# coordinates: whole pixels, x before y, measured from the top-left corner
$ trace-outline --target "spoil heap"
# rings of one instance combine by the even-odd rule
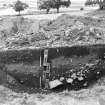
[[[46,20],[48,21],[44,20],[41,21],[25,19],[26,18],[21,17],[16,20],[16,18],[12,19],[4,19],[1,21],[0,30],[1,44],[0,48],[2,49],[4,48],[11,49],[27,47],[35,47],[33,48],[40,47],[54,47],[69,46],[78,45],[97,44],[104,44],[105,36],[105,23],[104,19],[94,19],[90,17],[74,17],[66,15],[63,15],[52,21]],[[7,25],[6,23],[8,23],[8,27]]]
[[[73,17],[66,15],[62,15],[64,16],[57,17],[59,18],[51,22],[47,26],[43,27],[44,31],[46,31],[47,34],[51,36],[50,37],[49,46],[65,46],[80,45],[95,44],[102,43],[100,44],[104,43],[105,37],[105,31],[104,29],[105,25],[103,23],[104,20],[89,18],[91,17]]]

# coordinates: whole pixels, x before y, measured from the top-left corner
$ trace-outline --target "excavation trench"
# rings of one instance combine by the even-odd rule
[[[94,45],[90,46],[80,46],[68,47],[52,48],[48,48],[48,61],[51,65],[50,75],[49,78],[49,82],[51,81],[58,80],[63,83],[56,86],[53,88],[48,88],[48,90],[57,92],[62,91],[66,89],[71,90],[78,90],[89,87],[90,86],[94,84],[100,78],[105,75],[105,61],[104,63],[105,56],[104,58],[105,52],[105,46],[103,45]],[[42,92],[42,90],[45,90],[45,80],[43,79],[40,82],[40,77],[43,78],[43,69],[44,71],[43,67],[40,67],[40,63],[43,64],[44,54],[44,49],[35,49],[33,50],[27,49],[25,50],[15,50],[1,51],[0,54],[0,58],[1,70],[14,79],[13,81],[8,82],[8,80],[7,79],[8,85],[9,87],[15,90],[33,92]],[[4,71],[3,67],[4,65],[5,69]],[[40,58],[41,56],[41,60],[40,62]],[[66,81],[68,80],[69,82]]]

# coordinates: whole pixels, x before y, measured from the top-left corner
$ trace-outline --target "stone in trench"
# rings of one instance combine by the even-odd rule
[[[60,77],[60,81],[64,81],[64,77]]]
[[[66,83],[72,83],[73,81],[73,79],[72,78],[68,78],[66,81],[68,82]]]
[[[87,86],[87,82],[83,84],[83,86]]]
[[[50,89],[56,88],[58,86],[62,85],[63,83],[57,79],[53,81],[48,82],[50,83],[49,84]]]
[[[7,74],[7,79],[8,83],[15,84],[16,82],[16,81],[12,76],[8,75]]]
[[[71,77],[74,79],[76,79],[77,78],[76,73],[73,73]]]
[[[85,78],[82,77],[78,77],[78,80],[81,81]]]

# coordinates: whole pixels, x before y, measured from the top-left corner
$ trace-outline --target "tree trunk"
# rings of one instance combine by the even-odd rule
[[[49,7],[46,11],[47,15],[48,14],[50,10]]]
[[[68,1],[69,6],[71,3],[71,1],[69,0]]]
[[[18,15],[20,16],[20,10]]]
[[[103,10],[103,5],[101,4],[99,4],[100,10]]]
[[[48,5],[46,9],[46,14],[48,14],[50,10],[50,7]]]
[[[59,6],[57,9],[57,13],[59,13]]]

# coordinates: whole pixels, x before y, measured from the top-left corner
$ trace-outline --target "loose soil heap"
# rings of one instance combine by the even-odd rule
[[[82,17],[75,17],[67,15],[63,14],[65,15],[63,15],[52,21],[46,20],[39,21],[35,20],[26,19],[22,17],[13,18],[5,19],[1,20],[0,30],[1,44],[1,49],[13,49],[27,47],[34,47],[34,48],[38,47],[42,48],[43,47],[56,47],[69,46],[78,45],[97,44],[103,44],[105,41],[105,19],[101,18]]]

